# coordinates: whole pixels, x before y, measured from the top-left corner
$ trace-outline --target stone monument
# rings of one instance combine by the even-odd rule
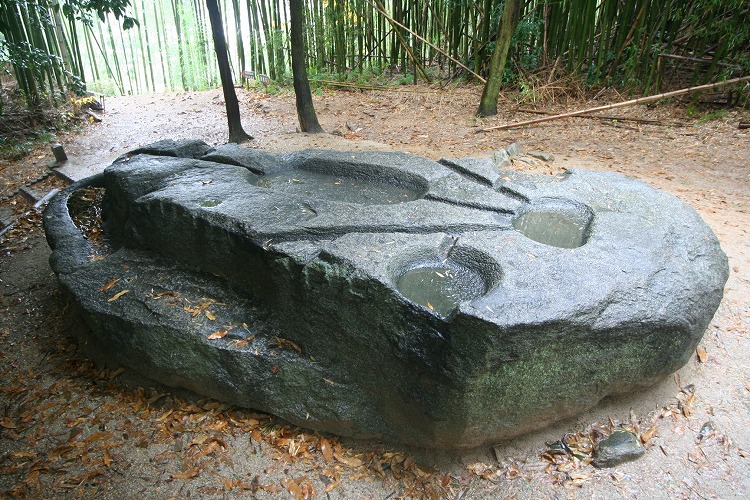
[[[53,270],[75,300],[91,332],[87,340],[114,361],[160,382],[276,415],[304,427],[337,434],[441,448],[472,447],[525,433],[592,407],[604,397],[649,386],[686,364],[720,303],[728,273],[727,260],[714,234],[691,207],[673,196],[620,174],[574,170],[557,176],[535,176],[508,170],[507,153],[491,159],[446,159],[439,162],[401,153],[313,151],[273,155],[231,144],[212,148],[199,141],[161,141],[118,159],[101,174],[72,185],[53,200],[44,217]],[[113,246],[106,258],[93,258],[94,248],[75,225],[67,208],[70,196],[89,185],[104,188],[104,231]]]

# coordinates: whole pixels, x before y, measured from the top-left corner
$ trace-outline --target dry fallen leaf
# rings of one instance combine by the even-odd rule
[[[227,332],[227,330],[220,330],[210,334],[206,339],[210,340],[220,339],[226,336]]]
[[[205,310],[204,313],[207,318],[212,321],[214,321],[216,320],[216,316],[210,311],[209,310]]]
[[[698,346],[696,350],[696,354],[699,361],[699,362],[703,363],[706,361],[707,357],[707,352],[704,346]]]
[[[191,314],[191,316],[195,317],[199,315],[202,311],[202,308],[198,306],[199,307],[184,306],[183,309],[187,312]]]
[[[333,453],[330,442],[326,438],[322,438],[319,445],[321,453],[323,454],[325,461],[330,463],[334,458]]]
[[[233,343],[236,348],[240,348],[244,347],[251,341],[255,338],[255,335],[250,335],[250,336],[244,339],[240,340],[234,340]]]
[[[342,481],[333,481],[326,486],[323,491],[326,493],[330,492],[339,486],[340,486],[341,482]]]
[[[644,445],[646,443],[655,436],[657,432],[657,427],[655,426],[650,427],[648,430],[641,434],[641,441]]]
[[[297,482],[290,478],[283,478],[280,482],[284,488],[298,500],[303,500],[303,495],[299,485]]]
[[[126,289],[116,294],[109,299],[108,298],[108,302],[113,302],[117,300],[124,295],[128,293],[129,293],[130,290]]]
[[[111,288],[120,281],[121,277],[117,278],[114,278],[98,289],[99,292],[103,292],[108,290]]]
[[[344,453],[334,452],[335,458],[340,462],[352,468],[361,466],[365,463],[363,461],[355,457],[348,457],[343,454]]]
[[[682,413],[686,417],[690,417],[694,413],[695,403],[696,399],[695,394],[690,394],[684,402],[680,405]]]
[[[197,467],[193,468],[181,473],[173,474],[171,476],[172,479],[189,479],[195,477],[199,474],[199,470],[201,470]]]

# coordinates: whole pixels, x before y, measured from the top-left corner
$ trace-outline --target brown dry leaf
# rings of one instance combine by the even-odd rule
[[[330,442],[325,438],[321,438],[319,446],[321,452],[326,462],[330,462],[333,461],[334,457]]]
[[[341,482],[342,481],[335,481],[333,482],[332,482],[325,487],[323,491],[326,493],[328,493],[330,492],[339,486],[340,486]]]
[[[216,301],[212,299],[208,298],[202,298],[198,305],[198,307],[202,309],[206,309],[212,305],[216,303]]]
[[[685,401],[680,404],[681,410],[685,417],[690,417],[694,413],[695,403],[696,399],[695,394],[690,394]]]
[[[356,457],[348,457],[341,453],[334,451],[334,455],[337,460],[342,463],[352,468],[363,466],[364,462]]]
[[[155,294],[151,295],[152,300],[153,299],[158,299],[164,297],[175,297],[179,296],[178,292],[170,291],[165,291]]]
[[[285,338],[275,337],[275,341],[268,346],[274,348],[284,348],[291,349],[295,351],[300,355],[302,351],[301,347],[294,342]]]
[[[184,306],[183,309],[184,310],[189,313],[194,317],[198,316],[202,311],[203,310],[200,306],[194,307],[188,306]]]
[[[120,281],[122,277],[117,277],[119,278],[114,278],[98,289],[99,292],[103,292],[108,290],[111,288]]]
[[[281,490],[278,486],[270,484],[258,484],[258,488],[270,493],[277,493]]]
[[[6,417],[1,420],[0,421],[0,426],[7,429],[17,429],[17,425],[8,418]]]
[[[299,480],[299,485],[302,495],[303,500],[308,500],[316,498],[316,491],[309,479],[305,477]]]
[[[109,299],[108,298],[108,302],[113,302],[117,300],[124,295],[128,293],[129,293],[130,290],[126,289],[116,294]]]
[[[494,468],[488,465],[481,462],[477,462],[471,464],[467,466],[467,471],[472,475],[490,480],[497,479],[496,472]]]
[[[205,310],[204,313],[207,318],[212,321],[214,321],[216,320],[216,316],[210,311],[209,310]]]
[[[255,338],[255,335],[250,335],[250,336],[246,338],[241,340],[237,340],[233,341],[233,343],[236,348],[240,348],[244,347],[251,341]]]
[[[197,467],[195,467],[181,473],[173,474],[170,477],[173,479],[190,479],[197,476],[201,470]]]
[[[114,435],[110,432],[99,432],[92,434],[87,437],[82,441],[86,443],[91,443],[95,441],[101,440],[105,440],[110,439]]]
[[[654,425],[646,431],[645,432],[641,434],[641,442],[644,444],[648,442],[651,439],[657,434],[657,427]]]
[[[208,340],[212,340],[224,338],[228,332],[226,331],[228,330],[220,330],[210,334],[207,338]]]
[[[703,363],[706,361],[707,357],[707,352],[704,346],[698,346],[696,350],[696,354],[699,362]]]
[[[290,478],[284,478],[280,480],[283,487],[298,500],[303,500],[303,495],[300,487],[298,483]]]
[[[103,454],[103,460],[104,464],[108,469],[111,465],[112,461],[112,459],[108,451],[105,450]]]

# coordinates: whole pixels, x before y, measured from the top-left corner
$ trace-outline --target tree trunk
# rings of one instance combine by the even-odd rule
[[[505,0],[501,23],[496,42],[491,59],[489,73],[482,95],[477,113],[480,117],[497,115],[497,104],[508,53],[512,36],[516,27],[520,0]]]
[[[307,74],[306,61],[306,52],[303,38],[304,10],[303,0],[290,0],[291,32],[291,45],[292,67],[297,111],[301,132],[320,133],[324,132],[318,121],[314,108]]]
[[[179,11],[180,7],[180,0],[172,0],[171,3],[177,37],[176,44],[177,42],[180,68],[180,74],[182,86],[182,90],[188,90],[187,77],[187,72],[183,47],[182,28],[181,19]],[[218,5],[217,7],[217,13],[218,11]],[[222,38],[223,40],[223,33]]]
[[[227,114],[229,133],[229,142],[240,143],[254,138],[246,133],[243,128],[241,123],[238,99],[235,92],[229,62],[223,26],[217,0],[206,0],[206,4],[210,21],[219,71],[224,95]]]

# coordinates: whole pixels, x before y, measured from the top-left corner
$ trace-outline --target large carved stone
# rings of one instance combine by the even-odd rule
[[[518,435],[587,409],[606,396],[648,386],[685,364],[719,305],[728,273],[727,260],[712,232],[691,207],[674,197],[619,174],[575,170],[562,176],[534,176],[499,170],[491,160],[465,159],[436,162],[406,154],[303,151],[280,157],[227,144],[198,159],[140,154],[119,159],[103,175],[73,186],[55,199],[44,215],[53,269],[75,298],[97,344],[121,364],[161,382],[274,414],[304,427],[340,434],[445,448],[470,447]],[[69,217],[66,199],[85,184],[106,187],[107,230],[117,244],[108,259],[90,259],[91,249]],[[203,150],[199,143],[170,149],[169,155]]]

